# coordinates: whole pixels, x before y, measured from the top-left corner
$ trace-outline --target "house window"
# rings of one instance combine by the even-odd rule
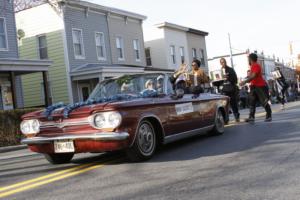
[[[205,66],[205,60],[204,57],[205,59],[204,53],[204,49],[200,49],[201,57],[201,65],[204,66]]]
[[[42,59],[48,59],[47,43],[46,36],[44,35],[40,36],[38,36],[38,48],[39,58]]]
[[[172,45],[170,47],[170,52],[171,60],[173,64],[176,64],[176,58],[175,51],[175,47],[176,46]]]
[[[124,48],[123,39],[122,37],[118,37],[116,38],[116,42],[117,54],[118,60],[124,60]]]
[[[140,40],[136,39],[134,41],[133,39],[133,44],[135,55],[136,61],[140,61],[140,46],[139,41]]]
[[[96,46],[97,58],[100,60],[105,60],[106,58],[105,42],[104,37],[104,33],[98,32],[95,33]]]
[[[147,48],[145,49],[146,63],[147,66],[152,66],[151,57],[151,55],[150,48]]]
[[[197,52],[195,48],[192,48],[192,57],[193,59],[197,59]]]
[[[7,34],[6,29],[5,18],[0,18],[0,50],[7,50],[8,48]]]
[[[184,63],[185,61],[184,47],[180,47],[179,49],[180,53],[181,63]]]
[[[73,44],[74,50],[74,54],[76,59],[84,59],[85,56],[84,51],[83,43],[82,30],[78,29],[72,29]]]

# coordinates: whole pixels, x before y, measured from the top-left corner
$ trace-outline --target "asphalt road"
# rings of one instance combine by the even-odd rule
[[[167,145],[158,151],[154,158],[147,162],[141,163],[129,163],[121,153],[107,154],[88,154],[76,155],[71,164],[61,165],[50,165],[41,155],[32,153],[27,150],[14,151],[0,154],[0,199],[28,199],[32,200],[55,199],[73,200],[98,199],[195,199],[226,200],[254,199],[261,200],[271,199],[294,200],[300,200],[300,102],[288,103],[288,109],[279,112],[278,106],[274,106],[273,122],[269,123],[263,122],[263,114],[259,114],[255,125],[243,123],[230,125],[226,127],[224,135],[215,137],[200,136]]]

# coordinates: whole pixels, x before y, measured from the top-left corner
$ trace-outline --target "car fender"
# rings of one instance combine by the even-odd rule
[[[163,139],[165,137],[165,133],[160,119],[156,115],[149,113],[145,113],[143,114],[139,117],[139,121],[138,121],[136,129],[134,135],[133,139],[130,145],[128,146],[131,147],[132,147],[133,143],[134,144],[136,137],[138,129],[138,128],[143,120],[147,119],[148,118],[152,118],[156,119],[159,123],[161,127],[162,131],[162,135]]]

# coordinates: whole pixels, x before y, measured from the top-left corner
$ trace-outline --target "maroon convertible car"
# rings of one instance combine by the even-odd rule
[[[127,75],[117,78],[110,79],[100,82],[91,94],[87,101],[68,105],[61,103],[55,104],[43,110],[27,114],[22,117],[21,130],[25,137],[22,141],[23,144],[27,144],[32,151],[42,153],[48,161],[54,164],[65,163],[70,162],[75,153],[94,152],[105,152],[119,150],[125,150],[129,159],[133,161],[141,161],[151,158],[159,145],[169,143],[184,138],[205,133],[217,135],[224,133],[224,125],[228,120],[228,97],[209,93],[202,93],[198,98],[192,98],[192,94],[186,94],[181,98],[171,98],[173,93],[173,89],[169,79],[169,74],[147,74]]]

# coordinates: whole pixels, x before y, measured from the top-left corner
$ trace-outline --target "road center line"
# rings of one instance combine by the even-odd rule
[[[92,163],[84,165],[81,166],[81,168],[77,167],[76,169],[72,168],[74,170],[69,170],[69,174],[68,172],[64,172],[65,174],[48,179],[38,182],[19,188],[11,190],[6,192],[0,193],[0,198],[1,198],[17,193],[34,188],[63,179],[80,174],[94,169],[104,167],[105,165],[115,163],[121,160],[121,158],[120,158],[113,160],[102,163],[96,164],[98,163]],[[77,169],[79,170],[75,171],[73,171]]]
[[[79,169],[92,165],[94,164],[92,163],[88,163],[90,164],[85,164],[74,167],[54,173],[43,176],[29,180],[14,184],[9,186],[3,187],[0,188],[0,192],[11,189],[22,186],[28,184],[45,179],[60,175],[66,173]]]

